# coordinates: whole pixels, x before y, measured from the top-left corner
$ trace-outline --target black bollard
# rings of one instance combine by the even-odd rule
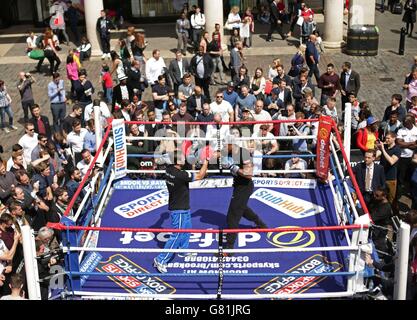
[[[400,38],[399,51],[399,55],[404,55],[405,43],[406,30],[403,26],[400,31]]]

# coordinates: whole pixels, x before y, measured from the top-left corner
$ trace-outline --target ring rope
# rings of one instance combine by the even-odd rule
[[[124,123],[129,125],[132,124],[144,125],[148,124],[165,125],[219,125],[236,125],[259,124],[269,124],[292,123],[298,123],[319,122],[319,119],[288,119],[284,120],[270,120],[252,121],[220,122],[189,122],[183,121],[179,122],[175,122],[169,121],[171,122],[143,121],[124,121]],[[111,119],[107,120],[111,123]]]

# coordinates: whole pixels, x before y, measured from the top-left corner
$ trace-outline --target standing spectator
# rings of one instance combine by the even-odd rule
[[[83,108],[82,118],[84,122],[84,110],[86,106],[92,103],[92,96],[95,90],[90,80],[87,79],[87,73],[85,69],[81,69],[79,73],[79,78],[78,80],[74,82],[74,88],[75,90],[78,103],[83,107]]]
[[[398,120],[398,111],[397,110],[393,111],[392,111],[387,122],[381,122],[380,129],[379,127],[379,132],[380,140],[383,140],[390,131],[395,133],[396,134],[399,130],[403,128],[403,126],[402,122]]]
[[[112,62],[112,67],[110,73],[110,75],[114,75],[115,72],[116,74],[117,79],[119,79],[122,77],[126,76],[125,71],[125,69],[122,58],[120,57],[116,51],[112,50],[110,53],[110,55]]]
[[[143,79],[142,75],[140,71],[140,62],[136,60],[133,60],[131,67],[127,70],[127,74],[128,78],[127,83],[128,87],[132,90],[133,94],[138,96],[139,100],[141,100],[142,96],[142,82],[141,80]]]
[[[353,70],[350,62],[345,62],[342,66],[342,72],[340,77],[340,81],[342,98],[342,112],[344,114],[345,104],[349,102],[349,95],[353,93],[355,97],[358,97],[358,93],[361,85],[360,81],[360,77],[358,73]]]
[[[412,115],[407,115],[404,121],[404,128],[400,129],[397,133],[397,138],[396,143],[401,149],[401,155],[398,166],[398,182],[397,199],[408,192],[409,187],[409,183],[411,175],[411,164],[413,153],[417,148],[417,129],[415,119]]]
[[[394,132],[388,132],[385,138],[385,144],[380,141],[378,141],[376,145],[378,149],[377,154],[377,158],[380,158],[380,163],[384,168],[384,170],[388,192],[387,197],[389,202],[393,205],[396,198],[397,184],[397,172],[398,162],[401,156],[401,150],[399,146],[395,143],[397,136]]]
[[[181,137],[190,136],[191,136],[190,132],[191,126],[188,124],[184,124],[184,122],[193,122],[195,118],[187,112],[187,107],[186,103],[182,102],[180,105],[176,114],[172,116],[172,122],[178,123],[175,125],[174,129]]]
[[[376,118],[372,116],[370,116],[366,121],[367,124],[365,128],[361,129],[358,130],[357,135],[357,147],[364,153],[370,150],[375,150],[376,146],[376,143],[379,137],[378,130],[378,122]]]
[[[59,57],[58,56],[56,43],[53,40],[53,35],[51,30],[46,30],[44,37],[42,41],[43,42],[44,54],[45,58],[47,58],[50,64],[50,73],[51,75],[56,72],[58,71],[61,61]],[[37,72],[40,72],[40,68],[43,62],[43,58],[41,61],[40,59],[36,68]]]
[[[103,64],[102,71],[101,80],[104,92],[106,98],[106,102],[110,104],[111,102],[112,104],[113,94],[113,81],[109,71],[109,67],[106,63],[104,66]]]
[[[96,142],[95,124],[95,120],[92,118],[87,121],[87,128],[88,132],[86,134],[84,138],[84,141],[83,148],[89,150],[93,157],[96,153],[96,147],[97,149]]]
[[[241,88],[241,93],[238,98],[236,102],[235,113],[236,121],[238,121],[242,116],[242,110],[246,108],[253,112],[255,110],[256,98],[253,94],[251,94],[248,86],[244,84]]]
[[[27,122],[26,124],[25,122],[25,134],[19,139],[18,144],[22,146],[24,151],[24,156],[26,163],[30,164],[31,160],[31,154],[34,148],[37,146],[38,142],[38,135],[35,131],[34,126],[32,123]]]
[[[224,100],[230,103],[234,110],[236,103],[237,99],[239,95],[238,94],[234,89],[234,84],[232,81],[228,81],[226,89],[223,92]]]
[[[295,78],[293,82],[294,87],[293,88],[293,97],[295,101],[295,105],[296,109],[297,112],[302,110],[302,101],[304,97],[305,92],[311,90],[313,97],[315,94],[315,88],[313,84],[311,82],[310,78],[303,74],[300,74],[299,79]]]
[[[408,35],[408,37],[412,37],[413,27],[414,29],[414,24],[416,20],[417,0],[407,0],[405,1],[404,10],[405,10],[404,15],[402,21],[406,23],[406,32]]]
[[[66,66],[67,77],[69,81],[70,79],[71,85],[71,89],[70,91],[71,95],[70,95],[72,98],[76,96],[75,95],[74,82],[78,80],[79,66],[74,58],[75,56],[73,52],[70,52],[68,56],[67,55]]]
[[[380,188],[380,187],[385,188],[385,179],[384,168],[380,165],[375,163],[376,154],[375,150],[367,150],[364,155],[364,161],[356,165],[353,169],[359,188],[364,197],[365,202],[368,207],[373,199],[373,192]]]
[[[32,84],[36,82],[36,80],[30,73],[20,72],[19,75],[19,80],[17,84],[17,87],[19,91],[21,98],[21,104],[23,109],[24,115],[24,120],[26,123],[29,119],[29,111],[30,107],[34,104],[34,101],[32,89]]]
[[[284,66],[281,64],[276,67],[276,74],[274,78],[272,79],[273,81],[273,85],[278,85],[280,80],[284,80],[287,85],[289,86],[288,88],[290,89],[291,80],[290,76],[286,75],[285,73]]]
[[[93,159],[91,152],[87,149],[82,149],[81,152],[81,160],[76,163],[76,168],[80,171],[81,175],[81,179],[83,179],[85,175],[86,175],[89,168]]]
[[[305,60],[303,54],[302,50],[298,46],[297,51],[294,55],[291,60],[291,67],[288,73],[289,76],[293,77],[297,77],[300,73],[300,72],[304,65]]]
[[[310,35],[306,46],[305,57],[309,70],[308,76],[310,79],[314,73],[314,75],[317,83],[319,82],[320,74],[318,67],[319,61],[319,53],[316,46],[316,36],[314,35]]]
[[[70,179],[66,182],[65,187],[67,191],[70,198],[72,198],[77,190],[82,179],[81,177],[81,173],[79,169],[75,167],[72,167],[69,171],[69,175]],[[84,191],[85,190],[81,191],[84,192]]]
[[[48,96],[50,100],[53,119],[53,128],[54,132],[59,131],[62,127],[62,123],[65,117],[66,113],[66,94],[64,86],[64,81],[60,78],[60,74],[56,72],[52,77],[52,81],[48,85]]]
[[[270,4],[270,26],[266,39],[267,42],[272,42],[272,33],[277,29],[283,41],[284,40],[288,37],[283,33],[282,27],[283,25],[283,20],[285,12],[285,5],[282,0],[273,0]]]
[[[156,121],[160,121],[162,118],[162,112],[167,109],[167,101],[169,100],[168,93],[171,89],[170,87],[166,85],[166,81],[164,76],[159,74],[158,79],[158,84],[154,85],[152,89],[152,94],[155,110],[156,117]]]
[[[80,40],[80,34],[78,30],[78,26],[79,14],[78,9],[73,6],[72,1],[67,1],[67,10],[65,14],[68,19],[71,31],[73,33],[75,40],[75,44],[78,45]]]
[[[122,76],[119,80],[119,84],[114,87],[113,89],[112,104],[112,111],[113,113],[116,107],[116,106],[121,107],[123,100],[132,101],[133,95],[133,89],[129,86],[128,85],[128,81],[127,83],[128,77],[126,76]]]
[[[190,22],[186,17],[186,13],[182,12],[179,19],[176,22],[176,32],[178,39],[177,46],[177,50],[182,52],[184,56],[186,54],[188,41],[189,37]]]
[[[218,92],[217,90],[215,101],[210,104],[210,111],[214,114],[212,115],[219,114],[221,117],[221,121],[224,122],[230,122],[234,121],[234,112],[232,107],[229,102],[225,101],[223,98],[223,93],[220,89]]]
[[[192,79],[191,74],[187,73],[185,73],[183,79],[182,83],[179,87],[178,92],[178,99],[182,101],[183,102],[187,102],[188,98],[193,94],[195,89],[195,85],[192,83]]]
[[[194,46],[194,52],[198,52],[199,43],[202,31],[204,30],[206,21],[205,20],[205,15],[201,12],[201,8],[197,6],[195,9],[195,13],[191,15],[191,24],[192,30],[191,34],[192,42]]]
[[[243,48],[242,41],[241,43],[240,41],[235,43],[235,47],[231,50],[230,55],[230,60],[231,78],[234,82],[234,77],[239,74],[240,69],[243,65],[243,58],[241,52]]]
[[[213,38],[212,42],[209,43],[207,51],[209,54],[213,62],[213,71],[212,84],[215,84],[214,77],[214,75],[217,69],[219,70],[219,80],[220,78],[219,84],[226,84],[224,77],[223,71],[223,67],[222,63],[221,58],[223,55],[223,51],[221,45],[220,38],[219,34],[213,34]]]
[[[58,36],[58,38],[60,37],[65,39],[67,46],[69,46],[69,38],[66,32],[65,27],[65,22],[64,15],[67,9],[67,5],[63,2],[56,0],[50,8],[49,12],[51,16],[50,25],[51,29],[55,31]]]
[[[251,48],[252,44],[252,35],[254,32],[254,26],[255,26],[254,22],[254,18],[251,7],[248,7],[245,12],[243,16],[244,25],[242,28],[247,30],[247,36],[244,37],[243,41],[243,45],[247,48]]]
[[[31,108],[32,118],[28,121],[34,125],[35,131],[38,134],[42,134],[46,136],[50,141],[52,137],[52,134],[49,121],[49,120],[47,116],[41,114],[41,109],[39,105],[38,104],[34,104]]]
[[[403,122],[405,118],[407,112],[405,108],[401,105],[402,99],[402,95],[400,94],[393,94],[391,98],[391,105],[385,108],[384,115],[381,121],[388,121],[391,113],[394,111],[397,112],[399,121]]]
[[[411,73],[406,77],[405,82],[403,86],[404,89],[407,90],[406,102],[406,106],[407,112],[411,107],[412,103],[411,101],[412,97],[417,96],[417,66],[413,66]]]
[[[238,6],[233,6],[231,9],[229,15],[228,13],[227,23],[226,21],[227,27],[227,29],[231,30],[236,29],[240,29],[241,19],[240,15],[239,14],[239,10],[240,10]]]
[[[2,160],[0,162],[0,200],[2,203],[6,203],[11,197],[12,190],[16,185],[17,187],[17,181],[14,174],[12,172],[6,171],[6,167]]]
[[[4,119],[5,117],[6,112],[9,118],[9,126],[8,126],[11,130],[15,130],[19,129],[17,127],[13,125],[13,113],[11,107],[12,100],[7,90],[3,80],[0,80],[0,108],[1,128],[5,133],[9,133],[10,131],[5,125]]]
[[[149,59],[146,63],[146,76],[148,83],[152,86],[156,85],[158,81],[159,76],[164,74],[166,67],[164,60],[160,55],[160,50],[156,49],[152,51],[152,58]]]
[[[245,85],[249,87],[250,87],[250,78],[248,72],[248,70],[246,66],[242,65],[238,70],[238,72],[233,78],[234,87],[238,94],[241,94],[241,88]]]
[[[262,68],[257,67],[259,68],[256,68],[255,73],[251,80],[250,84],[250,88],[253,95],[259,100],[264,100],[265,98],[265,93],[266,81],[264,75],[263,77],[263,72]]]
[[[322,90],[321,93],[320,105],[324,105],[329,97],[336,98],[336,96],[340,89],[340,80],[339,76],[335,73],[334,69],[334,65],[330,62],[327,66],[327,72],[321,75],[318,81],[318,87]]]
[[[178,94],[178,90],[179,86],[183,83],[183,78],[185,74],[189,72],[190,66],[188,60],[184,58],[180,50],[179,49],[176,53],[176,58],[170,62],[168,70],[172,80],[174,88],[173,88],[175,93]]]
[[[78,103],[77,103],[72,106],[72,112],[67,115],[64,119],[62,123],[62,130],[67,134],[71,132],[72,130],[72,126],[75,120],[82,121],[82,117],[83,107]]]
[[[208,103],[204,103],[202,109],[202,113],[200,113],[197,117],[197,122],[213,122],[214,120],[214,115],[211,111],[210,106]],[[205,134],[207,130],[207,124],[201,125],[202,124],[198,125],[198,129],[199,129]]]
[[[134,39],[130,42],[130,46],[132,54],[134,59],[140,62],[140,70],[143,75],[145,72],[145,61],[144,50],[146,49],[147,43],[145,39],[144,33],[139,31],[134,34]]]
[[[200,46],[197,54],[191,59],[190,66],[190,72],[194,75],[195,79],[196,85],[202,87],[205,96],[210,100],[210,93],[209,89],[211,77],[214,70],[213,62],[209,55],[203,52],[203,48]]]
[[[114,29],[115,28],[111,20],[106,16],[106,11],[101,9],[100,14],[101,15],[98,19],[96,25],[96,29],[100,36],[100,40],[103,54],[102,59],[106,58],[110,59],[110,29]]]
[[[67,136],[67,141],[71,149],[73,155],[74,163],[77,164],[81,159],[81,151],[83,150],[84,142],[84,138],[88,131],[87,129],[83,128],[82,129],[81,123],[79,120],[75,120],[72,125],[72,130]]]

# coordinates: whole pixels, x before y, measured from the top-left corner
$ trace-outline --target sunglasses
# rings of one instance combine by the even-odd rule
[[[49,140],[41,140],[41,142],[47,142]]]
[[[223,98],[223,96],[216,96],[216,98]]]
[[[26,129],[31,132],[36,131],[33,129]]]

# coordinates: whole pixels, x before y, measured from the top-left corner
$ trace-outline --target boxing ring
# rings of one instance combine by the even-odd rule
[[[156,168],[128,170],[126,166],[127,157],[151,157],[147,155],[124,153],[127,138],[124,132],[125,121],[109,125],[87,174],[70,203],[61,223],[48,225],[62,233],[62,250],[65,255],[64,269],[59,275],[65,277],[65,285],[51,292],[52,299],[299,299],[348,298],[367,290],[364,284],[364,252],[372,252],[372,247],[368,241],[368,229],[372,223],[343,149],[338,154],[333,141],[342,146],[341,136],[330,119],[324,118],[319,120],[298,120],[302,122],[314,121],[319,125],[318,136],[301,136],[306,139],[317,138],[318,154],[303,154],[296,157],[313,159],[323,169],[320,173],[317,168],[293,171],[308,174],[309,178],[271,178],[259,176],[266,173],[289,174],[288,170],[259,170],[253,179],[255,187],[248,204],[266,223],[268,229],[257,229],[242,217],[238,230],[227,229],[226,216],[231,195],[233,178],[223,168],[210,168],[208,178],[190,183],[190,197],[193,229],[172,229],[167,207],[168,195],[164,180],[159,176],[163,171]],[[191,233],[189,249],[162,249],[172,232],[187,232]],[[153,260],[160,252],[175,252],[174,256],[167,266],[168,272],[160,274],[153,265]],[[234,249],[223,249],[224,237],[227,232],[239,233]],[[68,215],[83,187],[87,192],[74,216]],[[358,195],[359,203],[366,214],[359,216],[351,194],[352,188]],[[97,163],[104,168],[86,184],[89,175]],[[175,137],[176,141],[202,141],[211,139],[195,137]],[[267,156],[288,160],[296,155],[291,153]],[[128,173],[150,175],[147,179],[130,179]],[[150,140],[175,138],[140,137]],[[193,251],[196,256],[180,256]],[[292,138],[277,136],[277,140]],[[254,139],[241,137],[240,141]],[[220,135],[216,139],[220,147]],[[272,121],[278,124],[286,121]]]

